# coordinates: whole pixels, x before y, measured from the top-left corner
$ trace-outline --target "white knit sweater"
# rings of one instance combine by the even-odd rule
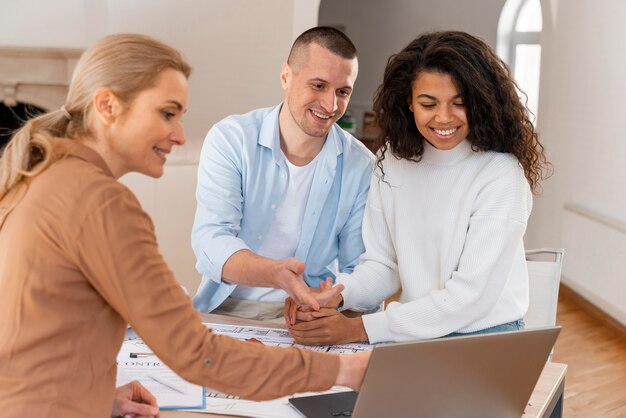
[[[385,311],[362,316],[370,342],[401,341],[439,337],[454,332],[471,332],[523,318],[528,306],[528,279],[522,239],[532,207],[532,195],[522,169],[514,155],[494,152],[474,152],[469,141],[464,141],[450,151],[438,150],[427,143],[423,159],[418,163],[387,155],[383,163],[385,178],[380,181],[380,172],[373,176],[363,223],[363,237],[366,249],[353,273],[339,275],[337,282],[344,284],[344,308],[365,311],[373,309],[401,287],[402,293],[399,302],[390,303]]]

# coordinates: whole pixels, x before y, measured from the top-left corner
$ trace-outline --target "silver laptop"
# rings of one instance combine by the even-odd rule
[[[377,345],[373,351],[360,392],[342,392],[325,395],[291,398],[288,402],[307,418],[324,418],[351,417],[356,418],[407,417],[436,417],[519,418],[523,412],[560,331],[559,326],[528,330],[445,338],[415,342]]]

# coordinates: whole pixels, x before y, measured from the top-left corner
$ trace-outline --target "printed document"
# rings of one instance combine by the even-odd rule
[[[116,386],[125,384],[133,380],[137,380],[144,386],[156,397],[159,407],[164,410],[173,409],[200,409],[204,408],[205,397],[204,388],[186,381],[180,377],[162,362],[140,338],[129,328],[117,358],[118,368]]]
[[[256,401],[242,400],[235,396],[227,395],[211,389],[207,388],[205,393],[206,397],[206,405],[202,410],[195,409],[194,412],[200,412],[260,418],[303,418],[288,402],[289,396],[268,401]],[[371,350],[373,346],[366,343],[354,343],[338,345],[312,346],[297,345],[286,329],[204,323],[216,334],[223,335],[242,340],[255,339],[268,346],[293,347],[337,354],[349,354]],[[307,396],[324,393],[330,393],[350,390],[349,388],[336,386],[327,391],[318,393],[301,393],[293,396]]]
[[[236,396],[228,395],[212,389],[192,384],[179,377],[153,354],[150,349],[130,328],[118,356],[118,371],[117,386],[121,385],[137,379],[156,396],[160,409],[181,409],[196,412],[211,413],[261,418],[301,418],[300,414],[288,404],[289,397],[259,402],[240,399]],[[373,346],[366,343],[354,343],[337,345],[307,346],[296,344],[286,329],[204,323],[216,334],[223,335],[242,340],[255,339],[268,346],[285,347],[296,347],[304,349],[339,354],[349,354],[371,350]],[[349,388],[337,386],[323,393],[329,393],[350,390]],[[301,393],[294,396],[309,396],[320,393]]]

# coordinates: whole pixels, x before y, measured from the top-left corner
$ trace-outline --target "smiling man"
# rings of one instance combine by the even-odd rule
[[[197,269],[204,276],[193,303],[198,310],[255,319],[282,318],[284,301],[287,295],[300,302],[317,306],[307,287],[318,287],[320,282],[341,272],[351,272],[364,248],[361,236],[361,225],[371,176],[373,156],[360,142],[335,124],[347,108],[358,72],[356,48],[346,35],[331,27],[315,27],[297,37],[279,77],[285,94],[284,102],[274,107],[255,110],[247,114],[230,116],[214,125],[207,135],[201,154],[196,195],[198,203],[192,235],[192,245],[197,258]]]

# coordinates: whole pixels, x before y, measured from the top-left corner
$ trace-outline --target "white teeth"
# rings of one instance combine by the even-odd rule
[[[329,116],[328,116],[318,113],[317,112],[312,110],[312,113],[316,116],[322,119],[328,119],[331,117]]]
[[[443,136],[447,136],[451,135],[458,130],[458,128],[454,128],[446,130],[441,130],[432,128],[438,134]]]
[[[158,147],[153,147],[153,151],[159,155],[160,156],[164,158],[166,157],[166,154],[162,151],[157,148]]]

